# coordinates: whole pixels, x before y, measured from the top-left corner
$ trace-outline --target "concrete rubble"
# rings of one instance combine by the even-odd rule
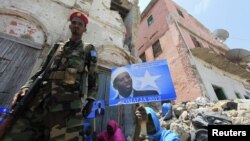
[[[162,110],[159,110],[158,115],[160,119],[161,125],[164,128],[172,130],[179,134],[182,141],[205,140],[207,139],[207,126],[210,125],[250,125],[250,100],[244,99],[227,100],[223,100],[215,102],[210,102],[207,98],[203,97],[198,97],[195,101],[172,105],[171,111],[171,116],[166,116],[167,113],[163,113],[166,115],[162,115]]]

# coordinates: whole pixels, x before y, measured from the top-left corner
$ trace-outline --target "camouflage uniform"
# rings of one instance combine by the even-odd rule
[[[19,141],[45,141],[49,140],[54,141],[75,141],[82,140],[78,133],[81,132],[83,123],[83,118],[81,110],[83,106],[82,99],[83,94],[87,93],[87,99],[91,99],[94,100],[96,95],[97,89],[96,79],[97,79],[96,65],[97,61],[95,56],[95,46],[84,44],[80,41],[76,43],[72,41],[68,41],[60,46],[56,52],[56,48],[52,48],[45,62],[40,71],[39,71],[22,87],[30,87],[35,78],[40,74],[54,53],[56,53],[55,59],[51,67],[51,72],[30,104],[28,109],[18,120],[12,128],[7,134],[4,140]]]

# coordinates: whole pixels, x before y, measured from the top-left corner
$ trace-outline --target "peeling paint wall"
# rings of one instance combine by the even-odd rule
[[[0,32],[1,32],[12,35],[16,37],[18,37],[26,39],[33,41],[37,43],[43,44],[45,40],[45,36],[43,31],[40,26],[27,20],[20,17],[15,16],[11,15],[0,15]]]
[[[133,56],[138,57],[138,55],[136,47],[136,35],[138,31],[137,29],[138,29],[140,22],[140,14],[138,4],[138,0],[134,0],[132,4],[131,3],[132,7],[131,9],[124,20],[125,25],[126,27],[126,31],[125,46],[130,51]]]
[[[25,38],[32,37],[34,41],[39,43],[48,45],[47,47],[51,46],[55,43],[59,41],[63,41],[69,38],[71,33],[68,28],[69,24],[68,18],[71,13],[77,10],[81,11],[87,15],[88,15],[90,23],[87,26],[87,32],[83,36],[83,40],[86,42],[91,43],[97,47],[102,46],[108,46],[113,45],[119,48],[128,55],[131,54],[124,49],[124,42],[126,33],[126,29],[123,21],[121,17],[117,11],[110,10],[111,0],[62,0],[40,0],[36,1],[28,0],[22,0],[22,2],[13,0],[0,0],[0,16],[2,20],[1,24],[2,24],[0,32],[4,32],[19,37],[25,34]],[[21,23],[25,21],[27,26],[18,26],[18,29],[10,23],[14,21]],[[131,58],[127,60],[129,58],[123,58],[122,56],[118,56],[116,60],[122,59],[120,62],[130,62]],[[5,19],[3,15],[12,15],[12,17]],[[46,54],[47,50],[42,54]],[[107,55],[106,58],[100,58],[103,59],[107,59]],[[20,20],[24,18],[24,21]],[[4,26],[7,24],[9,26]],[[26,35],[27,32],[29,36]]]
[[[97,46],[105,44],[114,44],[122,48],[126,30],[123,22],[120,16],[117,12],[110,10],[110,0],[90,0],[86,1],[80,0],[75,1],[67,0],[68,1],[48,0],[39,1],[23,0],[22,2],[18,2],[14,0],[4,1],[6,0],[0,0],[1,4],[0,9],[0,13],[7,13],[16,15],[24,17],[30,17],[26,20],[35,20],[41,24],[45,31],[47,35],[47,43],[51,45],[52,44],[60,40],[64,40],[70,36],[70,33],[68,29],[69,22],[67,21],[69,16],[74,10],[72,12],[72,8],[74,9],[83,11],[87,15],[89,15],[90,23],[87,28],[89,28],[87,32],[84,36],[85,41],[95,44]],[[20,12],[21,14],[17,14]]]
[[[111,68],[131,64],[137,62],[134,56],[132,56],[130,52],[124,49],[124,44],[126,32],[125,24],[133,24],[134,18],[130,18],[124,23],[122,18],[118,11],[110,10],[111,4],[111,0],[34,0],[24,0],[20,1],[12,0],[0,0],[0,31],[18,37],[29,37],[29,39],[44,45],[41,51],[38,51],[39,57],[36,61],[35,67],[33,70],[33,74],[38,69],[42,61],[43,61],[52,45],[57,42],[66,40],[70,37],[69,24],[68,18],[71,13],[76,11],[80,11],[87,15],[89,19],[89,23],[87,26],[87,31],[83,36],[83,41],[90,43],[96,46],[98,55],[98,63],[99,65],[101,78],[99,80],[101,83],[106,82],[105,84],[99,87],[101,92],[100,94],[101,98],[108,98],[108,92],[106,91],[109,87],[110,73]],[[118,109],[111,109],[106,111],[114,114],[114,118],[118,117],[118,121],[122,122],[126,137],[133,135],[133,125],[134,123],[133,116],[123,116],[125,115],[133,115],[132,105],[127,105]],[[106,122],[110,119],[110,115],[105,114],[108,117],[101,121],[103,125],[99,124],[97,129],[106,129]],[[128,33],[134,35],[136,26],[132,26],[132,33]],[[128,0],[124,0],[122,4],[128,4]],[[134,12],[130,15],[137,14],[139,14]],[[5,15],[11,15],[10,17],[6,17]],[[21,65],[27,63],[23,61]],[[131,42],[133,42],[132,38]]]
[[[123,48],[123,43],[125,36],[126,30],[123,22],[118,12],[110,10],[110,6],[111,0],[101,0],[103,1],[98,0],[94,0],[91,6],[89,13],[90,20],[91,24],[88,25],[88,28],[87,33],[84,37],[85,40],[98,46],[101,45],[105,45],[114,44],[121,48]]]
[[[56,42],[67,37],[67,36],[65,32],[67,21],[68,16],[71,11],[71,9],[66,8],[50,0],[36,1],[26,0],[22,0],[22,2],[11,0],[6,1],[4,0],[0,0],[1,5],[0,6],[0,13],[5,14],[9,14],[16,15],[23,18],[27,19],[29,21],[33,21],[37,24],[41,26],[47,37],[46,38],[47,44],[51,45]]]
[[[243,98],[244,98],[245,93],[246,89],[245,89],[243,84],[239,81],[236,81],[241,78],[234,78],[237,76],[232,76],[232,74],[227,73],[197,58],[196,61],[197,66],[200,71],[202,72],[201,75],[202,78],[204,82],[206,88],[208,92],[208,95],[212,101],[217,101],[218,99],[212,86],[213,85],[218,86],[216,87],[221,87],[227,99],[232,99],[232,100],[237,98],[235,93],[238,93],[242,99]]]

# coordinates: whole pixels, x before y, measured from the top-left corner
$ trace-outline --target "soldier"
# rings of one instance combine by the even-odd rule
[[[96,66],[97,60],[95,47],[92,45],[83,43],[81,39],[84,32],[86,32],[86,25],[88,24],[88,20],[86,16],[78,11],[71,14],[69,19],[71,23],[69,27],[72,33],[70,40],[62,44],[57,49],[56,47],[52,48],[41,68],[19,91],[14,98],[12,105],[15,106],[26,93],[34,81],[41,73],[55,53],[55,59],[51,67],[51,71],[48,77],[43,83],[38,92],[32,100],[27,109],[15,123],[11,129],[6,135],[4,140],[19,141],[46,141],[50,140],[57,141],[65,141],[70,140],[75,141],[82,140],[79,134],[82,132],[83,116],[87,116],[91,111],[92,105],[94,101],[97,90],[97,77]],[[87,94],[87,103],[82,109],[82,96]]]

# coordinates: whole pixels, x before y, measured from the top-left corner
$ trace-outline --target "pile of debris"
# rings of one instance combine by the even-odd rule
[[[193,102],[187,102],[179,104],[173,105],[169,103],[164,103],[161,110],[159,110],[158,115],[160,119],[162,127],[172,130],[179,134],[182,141],[207,140],[208,133],[207,128],[208,125],[232,125],[230,124],[237,125],[250,125],[250,100],[242,99],[231,100],[227,100],[219,101],[215,103],[210,102],[207,98],[203,97],[199,97]]]

